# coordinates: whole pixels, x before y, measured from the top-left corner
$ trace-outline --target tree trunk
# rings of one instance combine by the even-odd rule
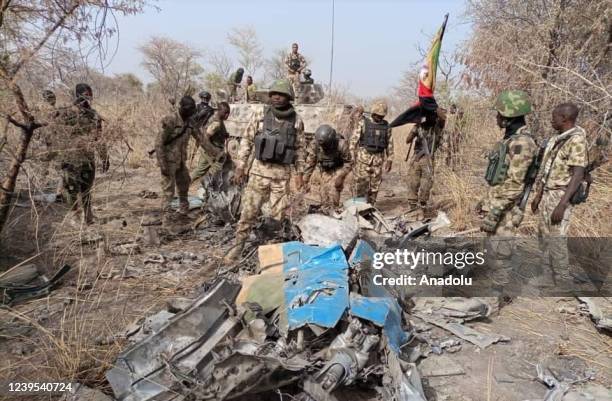
[[[25,161],[27,150],[34,133],[35,128],[26,126],[27,127],[21,127],[22,133],[18,149],[0,189],[0,233],[1,233],[7,221],[10,209],[11,202],[12,202],[18,176],[22,163]]]

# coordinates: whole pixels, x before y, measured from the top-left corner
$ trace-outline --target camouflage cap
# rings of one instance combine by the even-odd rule
[[[374,103],[370,110],[371,114],[374,114],[379,115],[383,117],[386,116],[388,109],[387,104],[384,102],[376,102],[378,103]]]
[[[275,81],[273,85],[270,87],[269,92],[269,96],[273,93],[278,93],[283,94],[288,96],[290,100],[294,100],[294,92],[291,84],[288,80],[284,79],[280,79],[280,80]]]
[[[533,110],[528,95],[524,91],[518,90],[508,90],[500,93],[497,98],[495,104],[494,109],[498,111],[503,117],[512,118],[522,116],[528,114]]]

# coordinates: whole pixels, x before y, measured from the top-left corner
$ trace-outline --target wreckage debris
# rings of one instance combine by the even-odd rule
[[[44,274],[41,274],[37,267],[31,264],[29,265],[22,265],[12,269],[4,273],[0,276],[0,291],[1,303],[12,305],[30,299],[40,297],[46,295],[59,284],[60,280],[67,272],[71,270],[71,266],[65,265],[56,272],[51,278],[47,278]]]

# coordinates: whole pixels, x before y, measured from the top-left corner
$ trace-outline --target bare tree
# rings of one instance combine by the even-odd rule
[[[226,88],[226,84],[233,69],[233,63],[231,59],[223,49],[217,50],[210,50],[205,53],[205,59],[207,68],[207,72],[204,75],[204,84],[208,91],[213,93]]]
[[[0,190],[0,231],[4,226],[7,220],[18,176],[35,130],[42,126],[31,106],[32,101],[21,87],[28,79],[25,75],[25,69],[37,59],[53,60],[54,52],[67,43],[77,44],[86,56],[97,54],[99,61],[104,60],[108,54],[110,39],[118,29],[110,24],[114,20],[114,13],[133,14],[140,12],[145,5],[145,0],[64,0],[60,1],[38,0],[1,0],[0,5],[0,86],[10,100],[2,103],[0,112],[8,121],[22,133],[15,149],[9,153],[11,157],[8,168],[2,179]]]
[[[287,67],[285,65],[285,59],[287,55],[287,51],[284,49],[278,49],[273,52],[272,56],[265,61],[265,74],[264,79],[268,82],[284,78],[286,74]]]
[[[258,38],[256,30],[251,26],[246,26],[244,27],[234,28],[228,33],[227,37],[228,43],[235,48],[239,55],[238,62],[245,70],[249,75],[256,75],[261,67],[264,65],[263,50]]]
[[[157,81],[164,96],[177,98],[184,94],[196,86],[204,70],[198,62],[198,58],[202,56],[201,52],[187,45],[165,37],[153,37],[146,43],[138,48],[143,55],[143,60],[142,65]]]

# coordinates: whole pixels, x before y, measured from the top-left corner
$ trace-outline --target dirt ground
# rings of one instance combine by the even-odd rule
[[[0,355],[4,356],[0,369],[0,380],[21,381],[76,381],[111,392],[104,378],[115,357],[127,345],[121,335],[130,324],[165,307],[167,300],[176,297],[194,298],[214,274],[228,248],[232,233],[231,227],[218,227],[161,238],[160,246],[147,246],[141,240],[143,222],[155,216],[160,199],[142,198],[143,191],[158,192],[158,173],[153,169],[137,168],[98,176],[94,198],[94,211],[98,220],[92,228],[75,227],[63,218],[64,210],[61,204],[26,204],[15,209],[0,249],[0,271],[36,254],[32,261],[50,273],[66,262],[73,267],[61,285],[48,296],[0,310]],[[586,377],[612,388],[612,338],[596,329],[589,318],[579,311],[577,300],[572,298],[516,298],[488,320],[467,324],[483,332],[501,334],[510,338],[510,342],[494,344],[483,351],[463,340],[458,352],[433,355],[419,362],[428,400],[445,401],[514,401],[542,399],[546,391],[545,386],[536,381],[536,363],[546,363],[558,376],[580,381]],[[389,216],[400,214],[405,195],[400,177],[395,172],[385,179],[378,207]],[[441,340],[454,337],[441,329],[435,329],[433,335]],[[166,263],[155,262],[160,254],[164,255]],[[54,399],[58,396],[46,396],[32,399]]]

